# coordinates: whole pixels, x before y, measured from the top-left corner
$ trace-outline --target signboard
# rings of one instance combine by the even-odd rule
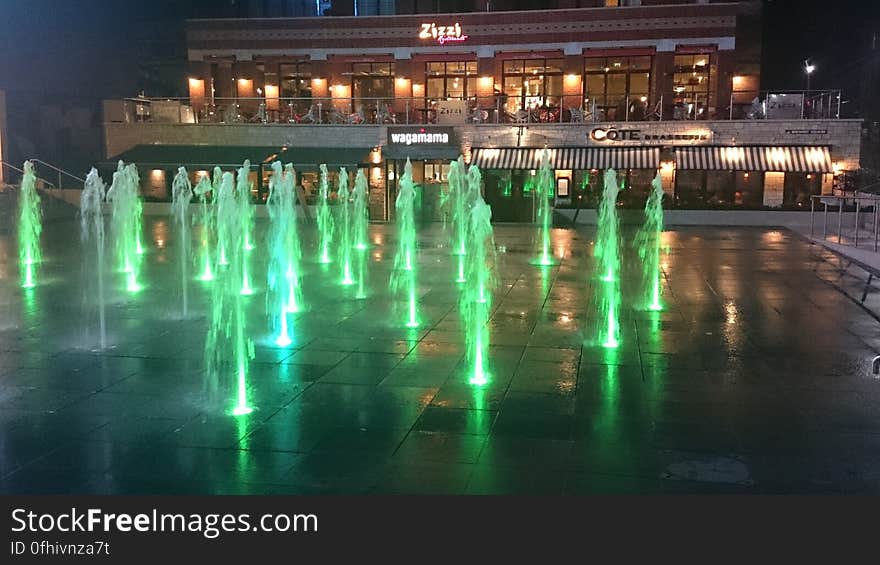
[[[442,45],[451,42],[462,42],[467,40],[468,36],[463,34],[460,23],[456,22],[451,25],[443,25],[439,26],[433,23],[422,23],[418,37],[421,39],[433,39]]]
[[[437,123],[444,124],[465,124],[467,117],[467,101],[463,100],[441,100],[436,103],[436,111]]]
[[[596,146],[649,146],[702,145],[711,143],[713,139],[713,131],[703,126],[690,123],[664,122],[642,122],[637,124],[630,122],[630,124],[612,125],[599,125],[591,128],[587,134],[587,143]]]
[[[803,94],[768,94],[765,104],[765,113],[766,119],[801,119],[803,110]]]
[[[786,134],[801,135],[827,135],[828,132],[827,129],[786,129],[785,132]]]
[[[387,144],[393,146],[440,146],[457,145],[457,141],[454,134],[454,128],[448,127],[414,126],[416,127],[388,127],[387,138]]]

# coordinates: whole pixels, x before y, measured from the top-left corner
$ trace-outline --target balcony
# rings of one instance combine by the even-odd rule
[[[612,115],[586,98],[581,103],[579,96],[561,95],[562,104],[550,105],[511,103],[500,96],[474,97],[466,99],[434,100],[422,98],[215,98],[211,101],[191,98],[135,98],[104,102],[105,123],[246,124],[323,125],[437,125],[528,124],[571,124],[612,121],[619,122],[645,121],[749,120],[774,119],[783,120],[840,119],[841,90],[822,91],[786,91],[762,92],[751,100],[743,100],[737,92],[731,96],[726,108],[711,108],[706,99],[665,104],[662,97],[652,101],[643,98],[623,99]]]

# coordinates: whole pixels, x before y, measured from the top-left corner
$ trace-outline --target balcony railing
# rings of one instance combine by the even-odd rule
[[[105,121],[173,123],[274,124],[379,125],[383,124],[414,125],[437,124],[446,125],[469,124],[526,124],[579,123],[610,120],[619,121],[661,120],[662,99],[653,103],[637,98],[619,104],[615,116],[609,116],[589,100],[578,105],[578,96],[557,97],[563,104],[512,104],[500,96],[490,96],[461,99],[393,98],[215,98],[211,101],[189,98],[133,98],[122,100],[122,107],[113,111],[114,118],[107,119],[105,105]],[[565,104],[571,98],[574,104]]]
[[[818,91],[763,91],[756,97],[750,100],[743,100],[741,94],[733,93],[730,100],[730,119],[839,119],[841,114],[842,94],[840,90],[826,90]]]
[[[132,123],[142,122],[167,123],[238,124],[408,125],[513,124],[565,124],[604,121],[661,121],[670,117],[674,120],[739,119],[818,119],[840,118],[840,91],[806,92],[767,92],[749,101],[738,101],[736,93],[731,96],[729,113],[710,109],[707,100],[694,99],[687,103],[675,103],[665,107],[662,96],[653,101],[643,97],[621,100],[613,107],[599,107],[589,98],[581,100],[579,96],[546,97],[547,103],[535,102],[536,96],[513,102],[502,95],[461,99],[398,98],[262,98],[130,98],[105,107],[105,121]]]

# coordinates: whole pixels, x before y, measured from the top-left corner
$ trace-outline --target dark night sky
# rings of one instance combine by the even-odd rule
[[[875,0],[769,0],[764,3],[764,24],[762,89],[803,89],[806,85],[802,61],[807,58],[817,66],[811,81],[811,88],[843,88],[845,99],[852,99],[857,93],[861,66],[865,59],[870,26],[880,31],[880,3]]]

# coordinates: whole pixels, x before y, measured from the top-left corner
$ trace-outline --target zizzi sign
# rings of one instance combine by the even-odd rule
[[[454,142],[452,128],[421,128],[399,129],[388,129],[388,145],[448,145]]]
[[[433,23],[422,23],[418,37],[421,39],[433,39],[442,45],[448,42],[462,42],[468,39],[468,36],[462,34],[461,25],[457,22],[450,26],[439,26]]]
[[[706,143],[712,141],[712,131],[704,129],[684,129],[680,130],[664,129],[619,128],[610,126],[593,128],[588,134],[589,140],[602,144],[610,144],[626,142],[632,145],[638,144],[653,145],[684,145]]]

